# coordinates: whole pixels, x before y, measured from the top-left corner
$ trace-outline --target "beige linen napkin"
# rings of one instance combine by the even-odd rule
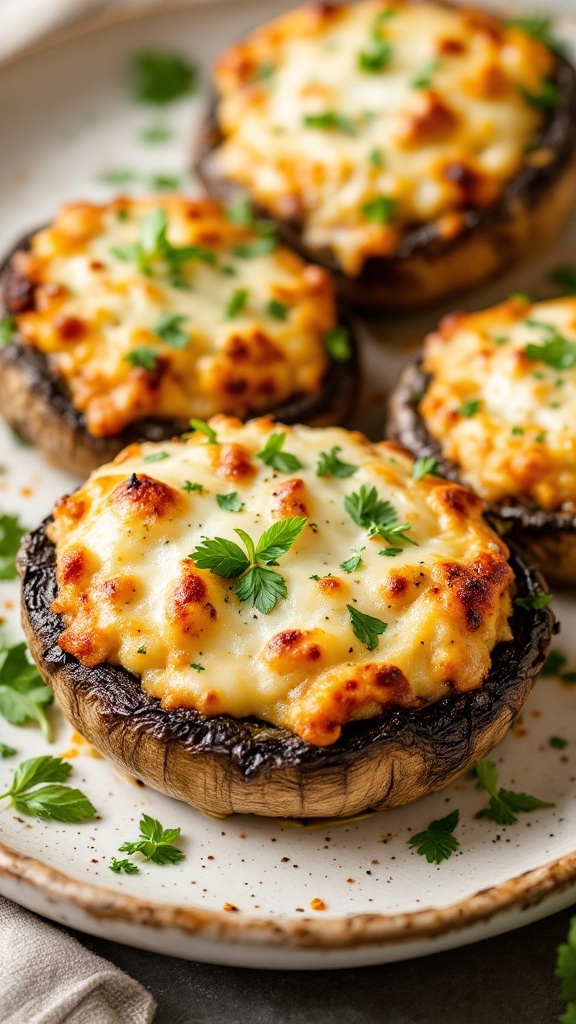
[[[154,998],[140,984],[106,961],[88,951],[75,939],[0,896],[0,1024],[152,1024],[156,1009]]]

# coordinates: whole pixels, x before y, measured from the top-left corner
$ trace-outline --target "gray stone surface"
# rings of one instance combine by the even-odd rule
[[[196,964],[148,953],[75,933],[82,943],[141,981],[155,996],[159,1008],[155,1024],[557,1024],[562,1008],[557,996],[558,983],[554,976],[556,946],[565,939],[572,911],[567,911],[524,929],[479,944],[421,959],[379,967],[331,972],[269,972]]]

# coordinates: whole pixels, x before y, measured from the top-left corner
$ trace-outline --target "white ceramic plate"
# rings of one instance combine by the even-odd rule
[[[75,827],[21,818],[8,810],[0,812],[0,892],[48,917],[97,935],[173,955],[225,964],[275,968],[308,968],[357,966],[421,955],[493,935],[563,908],[576,899],[576,689],[550,679],[540,681],[520,724],[494,753],[504,786],[529,792],[555,803],[554,808],[523,816],[507,829],[473,817],[485,800],[468,778],[414,805],[342,824],[322,823],[309,828],[287,822],[250,818],[213,819],[136,784],[73,740],[70,728],[56,708],[52,712],[56,738],[49,749],[36,728],[15,729],[0,719],[0,739],[16,748],[19,756],[0,762],[0,793],[20,759],[47,753],[74,755],[72,781],[85,791],[100,812],[97,821]],[[139,168],[141,174],[184,172],[205,97],[176,104],[164,117],[175,136],[155,147],[143,144],[139,134],[158,118],[130,100],[125,76],[132,53],[147,45],[183,49],[207,65],[221,46],[249,27],[289,5],[279,0],[251,0],[178,9],[104,25],[89,33],[75,34],[0,69],[3,119],[0,128],[0,247],[7,248],[18,236],[48,219],[59,202],[75,198],[106,199],[112,192],[97,180],[101,172],[120,167]],[[77,481],[44,465],[32,449],[16,446],[5,427],[0,427],[0,511],[18,513],[32,527],[48,512],[56,499]],[[357,425],[381,437],[384,397],[410,347],[434,324],[441,310],[406,321],[387,319],[384,328],[363,328],[367,387]],[[142,811],[181,829],[186,858],[178,867],[143,866],[138,876],[116,876],[107,867],[122,841],[135,837]],[[518,289],[544,294],[547,269],[576,255],[576,220],[545,261],[519,269],[460,304],[472,308],[491,303]],[[410,836],[454,808],[460,809],[460,852],[437,868],[406,846]],[[0,610],[12,638],[19,636],[17,584],[0,583]],[[554,603],[564,627],[562,648],[576,658],[576,604],[566,599]],[[564,751],[548,745],[555,734],[569,741]],[[576,25],[565,24],[565,34],[576,42]],[[314,898],[324,900],[323,912],[309,909]]]

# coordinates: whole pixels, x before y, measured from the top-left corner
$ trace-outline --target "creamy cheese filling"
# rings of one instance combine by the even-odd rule
[[[324,270],[310,265],[247,226],[231,221],[220,206],[211,202],[169,198],[158,200],[120,200],[105,208],[87,204],[65,207],[55,221],[32,239],[30,253],[18,253],[14,268],[35,284],[34,309],[16,316],[18,329],[25,342],[47,354],[52,369],[66,381],[74,406],[85,414],[87,430],[95,436],[115,435],[132,422],[149,416],[164,419],[206,418],[218,411],[243,416],[273,409],[291,397],[319,392],[329,362],[323,339],[336,322],[333,288]]]
[[[347,275],[358,275],[368,257],[393,254],[407,226],[436,220],[446,237],[459,232],[461,211],[489,206],[529,157],[525,152],[544,120],[543,89],[553,104],[547,81],[555,60],[544,46],[527,35],[484,14],[425,0],[364,0],[354,5],[310,4],[278,18],[224,53],[217,63],[215,75],[219,95],[218,116],[224,138],[216,156],[218,173],[246,187],[255,200],[279,217],[300,221],[306,243],[316,248],[331,247]]]
[[[531,501],[548,510],[576,511],[576,298],[566,298],[534,304],[517,297],[484,312],[449,316],[425,344],[424,370],[433,377],[419,408],[430,432],[441,444],[444,455],[460,467],[462,479],[487,500],[497,502],[512,498]]]
[[[361,435],[334,428],[281,427],[264,418],[247,423],[216,416],[211,422],[216,439],[197,433],[179,443],[133,445],[57,506],[49,533],[56,545],[59,589],[53,609],[62,615],[65,628],[59,644],[88,666],[106,662],[122,666],[141,677],[143,690],[168,708],[193,707],[207,715],[253,716],[289,729],[318,746],[335,742],[345,721],[378,715],[386,706],[421,707],[453,692],[479,688],[489,671],[494,644],[510,638],[512,572],[507,562],[507,548],[482,519],[480,499],[461,487],[432,476],[414,479],[412,458],[392,444],[372,444]],[[267,570],[280,575],[287,591],[266,614],[238,594],[236,577],[225,578],[191,558],[201,545],[219,538],[241,545],[239,528],[255,542],[270,525],[300,516],[301,533]],[[270,439],[285,434],[282,452],[298,462],[267,464],[259,454],[270,450]],[[366,501],[373,487],[381,506],[366,517]],[[369,516],[389,525],[378,535],[371,535]]]

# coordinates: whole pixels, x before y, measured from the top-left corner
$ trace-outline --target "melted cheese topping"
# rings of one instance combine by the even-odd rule
[[[413,460],[393,443],[372,444],[364,436],[337,428],[279,427],[266,418],[247,423],[218,416],[211,421],[219,443],[208,443],[202,433],[160,446],[148,443],[128,447],[112,464],[99,468],[77,492],[58,503],[49,533],[57,548],[58,594],[52,608],[64,618],[59,645],[89,667],[104,662],[121,665],[141,677],[143,690],[167,708],[192,707],[207,715],[253,716],[291,730],[313,744],[328,745],[337,739],[345,721],[378,715],[388,705],[419,708],[450,693],[480,687],[490,668],[492,651],[497,641],[510,639],[512,572],[507,562],[508,550],[483,519],[481,501],[469,491],[435,477],[412,479]],[[277,563],[288,593],[265,615],[233,594],[234,583],[198,566],[189,557],[204,536],[238,541],[237,527],[255,539],[274,522],[296,515],[308,518],[304,530]],[[362,486],[376,487],[379,497],[392,503],[400,525],[408,523],[413,545],[395,537],[396,555],[382,557],[391,544],[352,521],[343,500]],[[286,430],[284,450],[298,458],[303,465],[293,473],[277,472],[257,457],[271,433]],[[372,652],[355,636],[347,606],[388,624]],[[357,469],[346,479],[315,473],[321,453],[337,447],[339,458]],[[220,508],[215,496],[236,491],[244,507],[237,513]],[[339,564],[361,551],[362,562],[349,574]]]
[[[65,379],[74,406],[85,414],[86,427],[93,436],[115,435],[132,422],[147,417],[166,419],[206,418],[220,411],[243,417],[272,409],[293,396],[319,392],[328,365],[323,335],[337,323],[332,285],[325,272],[283,249],[248,258],[235,252],[262,240],[250,230],[231,222],[217,203],[176,198],[157,200],[120,200],[106,207],[84,204],[64,207],[55,222],[32,238],[30,253],[17,253],[14,269],[35,284],[33,309],[16,316],[18,329],[25,342],[47,354],[53,371]],[[167,238],[174,247],[200,246],[200,256],[174,265],[157,256],[140,270],[134,250],[141,238],[145,219],[156,206],[164,210],[168,221]],[[176,317],[177,336],[158,334],[163,318]]]
[[[463,480],[488,501],[497,502],[511,498],[534,502],[543,509],[576,512],[576,329],[576,297],[533,304],[518,297],[481,313],[461,314],[445,318],[438,331],[427,338],[423,369],[433,377],[419,408],[431,435],[440,441],[444,455],[459,466]],[[557,360],[565,349],[569,367],[563,370]],[[552,364],[538,357],[540,348]]]
[[[277,18],[225,52],[217,63],[215,76],[219,95],[218,118],[225,139],[216,154],[217,173],[246,187],[253,198],[276,216],[301,222],[305,242],[316,249],[331,248],[347,275],[358,275],[368,257],[393,255],[407,226],[436,221],[443,236],[452,237],[462,228],[461,211],[482,208],[494,202],[525,161],[535,157],[525,155],[545,117],[525,95],[538,95],[555,62],[547,48],[513,27],[507,27],[486,14],[453,8],[432,0],[362,0],[353,6],[315,2]],[[323,127],[306,120],[317,116],[328,118]],[[382,199],[393,202],[392,212],[382,208]]]

